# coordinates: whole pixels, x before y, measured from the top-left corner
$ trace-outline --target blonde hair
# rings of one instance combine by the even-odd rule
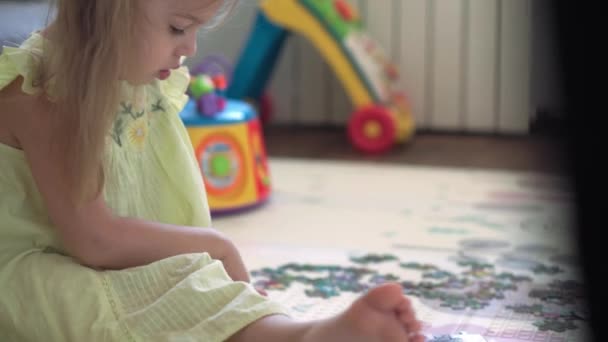
[[[120,78],[134,62],[131,49],[134,38],[134,30],[137,0],[54,0],[56,15],[51,29],[53,34],[52,48],[43,48],[44,59],[47,63],[42,76],[43,86],[48,88],[52,82],[55,119],[54,132],[54,144],[60,156],[65,158],[60,165],[70,187],[70,198],[77,203],[96,195],[104,188],[103,167],[107,136],[117,114],[120,98]],[[225,0],[211,26],[216,26],[231,12],[238,0]]]
[[[215,17],[210,20],[202,29],[209,30],[213,30],[220,27],[234,10],[240,1],[241,0],[223,0],[222,4],[218,10],[218,12]]]
[[[70,187],[70,198],[78,202],[99,193],[103,186],[102,167],[107,135],[115,117],[119,101],[120,92],[119,81],[130,59],[128,47],[133,37],[132,17],[134,1],[128,0],[55,0],[56,17],[51,27],[52,46],[43,46],[43,51],[45,64],[42,77],[44,88],[50,88],[49,83],[53,82],[54,146],[63,158],[60,165]]]

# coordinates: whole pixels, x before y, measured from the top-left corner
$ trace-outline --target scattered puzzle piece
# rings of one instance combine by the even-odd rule
[[[474,334],[468,334],[465,332],[460,332],[456,334],[435,336],[431,335],[425,336],[427,342],[488,342],[483,336]]]
[[[392,261],[397,260],[397,257],[393,255],[389,254],[368,254],[362,257],[353,257],[350,259],[352,262],[360,264],[377,263],[388,261]]]
[[[325,299],[340,296],[343,292],[362,293],[379,284],[390,282],[399,282],[407,295],[425,299],[437,303],[438,307],[448,308],[455,311],[470,310],[481,310],[490,306],[493,302],[505,299],[505,292],[517,291],[519,284],[532,282],[532,278],[507,272],[497,272],[492,264],[475,260],[461,260],[456,263],[463,269],[459,272],[450,272],[433,265],[414,262],[400,262],[395,256],[388,254],[370,254],[351,259],[353,263],[364,264],[381,263],[394,260],[402,268],[421,271],[423,280],[417,282],[401,280],[396,274],[386,274],[364,267],[347,267],[335,265],[318,265],[290,263],[274,269],[266,268],[252,272],[256,286],[269,290],[285,290],[295,283],[306,284],[305,295]],[[535,288],[529,291],[529,297],[547,304],[508,305],[504,307],[517,313],[530,314],[538,318],[534,324],[541,331],[550,331],[561,332],[577,328],[575,321],[587,320],[583,316],[574,312],[582,312],[580,308],[582,299],[582,285],[574,281],[563,281],[555,280],[545,288]]]

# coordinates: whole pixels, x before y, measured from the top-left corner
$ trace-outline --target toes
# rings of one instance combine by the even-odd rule
[[[383,338],[388,341],[407,340],[411,342],[424,342],[424,336],[420,335],[421,328],[422,324],[417,319],[410,299],[403,295],[402,289],[399,284],[388,283],[372,289],[356,302],[348,314],[353,322],[360,322],[359,327],[365,326],[369,327],[368,332],[374,330],[377,334],[379,329],[370,326],[370,320],[364,317],[371,317],[370,314],[377,318],[382,317],[382,321],[389,317],[390,321],[385,327],[391,326],[394,328],[382,330]],[[370,313],[366,315],[361,315],[362,311]]]
[[[364,300],[370,305],[382,311],[394,310],[400,306],[404,297],[401,286],[396,283],[386,283],[370,290],[364,297]]]
[[[412,305],[410,299],[407,297],[403,296],[403,297],[400,304],[398,305],[396,310],[398,314],[403,313],[401,312],[411,311],[412,307]]]
[[[403,323],[408,323],[413,321],[416,320],[415,312],[414,311],[411,307],[406,310],[405,310],[398,312],[397,316],[399,320]]]
[[[426,340],[424,336],[419,334],[415,334],[417,335],[411,336],[408,338],[408,342],[425,342],[425,340]]]
[[[422,327],[422,323],[418,320],[417,320],[414,312],[412,308],[410,308],[410,309],[406,311],[402,311],[402,312],[398,314],[398,319],[403,325],[406,331],[410,333],[416,333],[420,331]]]
[[[413,321],[406,323],[406,330],[411,333],[419,333],[422,327],[422,323],[421,322],[417,320],[413,320]]]

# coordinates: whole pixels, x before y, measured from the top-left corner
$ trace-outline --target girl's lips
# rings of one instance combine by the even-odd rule
[[[164,70],[160,70],[158,74],[158,78],[161,80],[165,80],[166,79],[170,76],[171,72],[171,71],[166,69]]]

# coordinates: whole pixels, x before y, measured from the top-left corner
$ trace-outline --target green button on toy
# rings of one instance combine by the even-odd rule
[[[214,176],[222,177],[229,176],[231,167],[231,163],[229,158],[224,155],[217,155],[212,157],[211,162],[211,171]]]

